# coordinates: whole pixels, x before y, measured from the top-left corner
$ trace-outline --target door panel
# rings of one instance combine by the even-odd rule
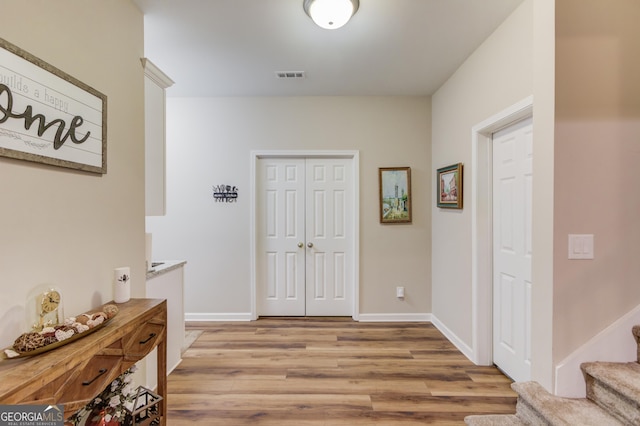
[[[532,118],[519,122],[493,135],[493,223],[494,315],[494,342],[493,351],[495,364],[514,380],[519,381],[529,380],[531,374],[530,349],[531,287],[531,260],[532,256],[531,233],[532,165]]]
[[[353,242],[348,236],[347,230],[352,228],[353,196],[351,176],[352,168],[350,159],[307,159],[307,194],[313,194],[307,197],[307,223],[307,243],[313,246],[307,248],[307,315],[313,316],[324,315],[336,316],[341,315],[352,315],[352,283]]]
[[[278,159],[259,160],[257,171],[261,183],[257,194],[260,219],[257,225],[258,241],[257,270],[257,304],[258,312],[263,315],[275,315],[298,316],[305,314],[305,247],[298,247],[299,242],[305,242],[304,213],[305,168],[303,159],[284,160]]]

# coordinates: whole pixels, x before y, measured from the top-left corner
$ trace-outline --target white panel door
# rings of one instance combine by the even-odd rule
[[[307,221],[306,234],[307,249],[306,258],[306,316],[343,316],[352,315],[353,242],[351,236],[353,214],[352,171],[350,159],[307,159],[306,212]]]
[[[353,214],[354,204],[352,159],[313,158],[273,159],[259,159],[257,171],[258,184],[257,268],[256,272],[257,298],[257,314],[263,316],[352,316],[353,306]]]
[[[531,271],[532,249],[531,237],[532,169],[533,154],[532,149],[532,118],[527,118],[493,134],[493,337],[493,351],[494,363],[515,381],[528,381],[531,376],[531,323]]]
[[[305,316],[305,179],[305,159],[263,159],[258,162],[257,173],[259,185],[257,193],[257,201],[259,217],[257,225],[257,306],[259,315]]]

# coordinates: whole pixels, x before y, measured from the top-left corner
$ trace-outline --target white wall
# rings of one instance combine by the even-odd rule
[[[640,197],[631,189],[638,178],[636,163],[640,160],[636,146],[640,132],[640,84],[636,77],[640,71],[640,31],[636,24],[640,16],[640,4],[631,0],[604,4],[598,1],[564,0],[528,0],[469,59],[433,97],[433,169],[469,158],[468,128],[482,119],[533,92],[534,98],[534,198],[533,221],[534,232],[532,354],[532,377],[549,389],[575,389],[583,384],[580,375],[564,375],[554,382],[554,368],[566,359],[591,356],[577,350],[591,338],[637,306],[640,301],[640,289],[633,280],[640,271],[634,259],[636,238],[640,233],[636,213],[640,205]],[[471,344],[470,263],[465,252],[470,244],[468,211],[452,214],[435,209],[433,215],[433,314],[466,345]],[[571,233],[592,233],[596,235],[596,258],[592,261],[571,261],[567,259],[567,236]],[[465,253],[459,269],[452,267],[457,252]],[[451,241],[441,229],[455,230]],[[519,56],[528,49],[527,58]]]
[[[534,23],[533,38],[533,72],[534,116],[533,209],[532,216],[534,233],[532,238],[534,257],[532,265],[532,276],[534,285],[532,293],[532,308],[535,318],[532,322],[532,379],[537,381],[548,390],[553,390],[553,260],[554,171],[555,80],[555,0],[535,0],[533,4],[533,19]]]
[[[556,11],[556,51],[555,210],[554,292],[554,357],[557,363],[616,320],[640,304],[640,285],[636,282],[640,272],[638,242],[640,235],[640,193],[636,190],[640,177],[640,56],[640,3],[634,0],[620,0],[604,3],[598,1],[558,0]],[[595,256],[593,260],[579,261],[567,259],[568,234],[595,234]]]
[[[130,1],[100,1],[70,0],[63,2],[38,1],[20,2],[3,2],[0,17],[1,37],[105,94],[108,98],[107,174],[102,176],[0,157],[0,187],[2,236],[0,242],[0,347],[10,346],[19,333],[26,329],[25,306],[27,295],[32,288],[48,283],[62,288],[66,315],[71,317],[113,299],[112,281],[114,267],[131,266],[133,296],[143,297],[145,274],[144,243],[144,122],[143,75],[140,59],[143,55],[143,16]]]
[[[299,98],[168,98],[167,115],[167,216],[147,218],[147,231],[153,233],[153,255],[155,259],[183,259],[188,262],[185,273],[185,313],[210,313],[209,317],[231,318],[247,314],[251,311],[250,274],[249,196],[250,151],[255,150],[360,150],[360,312],[366,314],[428,314],[431,310],[431,249],[430,245],[431,221],[430,99],[425,97],[303,97]],[[410,166],[412,170],[413,224],[380,225],[378,209],[378,167]],[[239,188],[238,202],[231,204],[215,203],[212,194],[212,185],[232,184]],[[405,285],[407,298],[401,302],[394,297],[396,285]]]
[[[527,0],[481,45],[433,96],[432,101],[433,114],[432,151],[432,180],[436,169],[459,162],[465,164],[463,188],[465,207],[461,210],[438,209],[431,203],[432,213],[433,315],[463,344],[472,347],[471,290],[471,211],[469,202],[471,198],[471,131],[472,127],[532,94],[533,90],[533,0]]]

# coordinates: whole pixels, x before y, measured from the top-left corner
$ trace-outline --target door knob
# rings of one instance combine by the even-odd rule
[[[300,248],[302,248],[304,245],[304,243],[302,242],[300,242],[296,245]]]
[[[314,247],[313,246],[313,243],[311,242],[310,242],[306,245],[310,248]]]

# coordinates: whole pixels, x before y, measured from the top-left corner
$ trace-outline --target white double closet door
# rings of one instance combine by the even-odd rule
[[[257,173],[257,215],[256,306],[258,316],[351,316],[353,312],[354,259],[353,220],[354,201],[352,158],[263,158],[258,160]]]

